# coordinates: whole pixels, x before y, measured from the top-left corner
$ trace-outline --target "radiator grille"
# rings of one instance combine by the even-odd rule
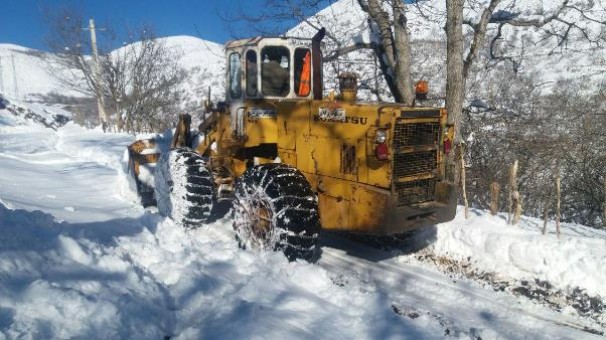
[[[406,146],[433,145],[438,145],[440,126],[438,122],[417,123],[407,124],[401,119],[396,122],[393,143],[395,151]]]
[[[409,153],[395,154],[394,157],[393,174],[394,178],[398,178],[407,176],[411,176],[423,174],[432,173],[437,169],[437,154],[435,150],[431,151]]]
[[[437,147],[439,142],[440,122],[406,123],[406,119],[398,119],[394,128],[393,146],[394,150],[393,161],[393,171],[394,187],[398,197],[398,206],[403,206],[430,201],[434,200],[435,192],[435,186],[437,181],[436,174],[438,163],[438,152]],[[397,181],[410,176],[424,176],[426,179],[403,182]]]
[[[398,206],[402,206],[431,201],[434,199],[434,196],[436,180],[434,179],[428,179],[424,180],[419,180],[410,182],[396,183],[395,185],[396,191],[398,195]]]

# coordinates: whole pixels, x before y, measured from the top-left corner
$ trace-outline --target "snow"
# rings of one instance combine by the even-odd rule
[[[52,75],[52,71],[49,70],[49,65],[53,64],[53,55],[49,53],[12,44],[0,44],[0,92],[16,99],[38,100],[40,95],[47,95],[51,93],[59,94],[67,96],[82,97],[82,93],[76,91],[63,88],[60,81]],[[68,70],[64,70],[67,75]]]
[[[318,264],[287,261],[281,253],[243,251],[237,245],[230,215],[202,228],[187,231],[153,209],[140,207],[131,175],[127,170],[126,146],[133,142],[133,136],[85,129],[70,122],[57,122],[58,116],[71,117],[69,112],[41,101],[39,97],[53,93],[79,96],[63,88],[45,70],[49,54],[9,44],[0,44],[2,73],[0,93],[7,99],[7,108],[0,107],[0,301],[0,338],[81,338],[188,339],[211,338],[354,338],[359,339],[444,338],[543,338],[588,339],[606,332],[606,320],[603,314],[596,317],[580,316],[578,309],[564,299],[559,309],[488,286],[477,278],[451,275],[447,267],[418,259],[428,255],[460,263],[480,273],[488,273],[506,282],[545,281],[567,294],[578,289],[604,304],[606,295],[606,231],[563,223],[561,238],[556,238],[552,221],[547,235],[541,235],[542,221],[524,217],[518,226],[507,226],[504,215],[493,216],[475,209],[467,221],[459,211],[455,220],[427,229],[435,232],[435,240],[420,238],[431,245],[417,252],[384,251],[328,233],[320,235],[323,254]],[[163,38],[168,46],[181,54],[180,62],[189,74],[181,89],[192,105],[198,105],[211,86],[214,102],[223,95],[224,64],[223,47],[195,37],[180,36]],[[546,50],[537,47],[525,73],[540,70],[544,81],[553,83],[561,77],[581,77],[602,72],[605,56],[603,48],[592,54],[583,51],[545,59]],[[341,0],[319,14],[337,16],[333,26],[348,28],[342,31],[352,41],[367,41],[371,38],[354,0]],[[412,36],[420,41],[441,35],[444,18],[439,10],[424,12],[437,20],[429,22],[409,9]],[[548,12],[551,1],[525,1],[513,12],[527,15],[540,6]],[[164,151],[171,131],[161,135],[136,136],[159,139],[158,148],[146,152]],[[142,180],[153,184],[152,168],[142,167]],[[288,33],[310,34],[302,25]],[[13,83],[12,58],[15,62],[17,86]],[[468,9],[467,15],[479,14]]]
[[[603,269],[603,265],[606,261],[606,231],[594,229],[579,225],[567,224],[563,225],[563,236],[559,239],[555,234],[554,222],[548,223],[548,235],[541,235],[543,221],[533,218],[525,217],[518,226],[507,225],[505,215],[493,217],[483,211],[474,211],[469,220],[465,220],[460,210],[455,221],[442,224],[438,229],[437,241],[433,246],[435,254],[459,260],[464,260],[471,256],[474,260],[473,265],[487,271],[499,274],[503,277],[521,280],[537,279],[548,281],[559,288],[571,290],[577,287],[585,290],[591,295],[606,296],[606,273]]]
[[[590,338],[594,335],[583,330],[605,331],[596,321],[578,316],[573,308],[557,311],[504,292],[494,292],[466,280],[454,280],[424,263],[405,263],[409,255],[391,254],[329,234],[322,235],[323,253],[319,264],[289,263],[281,253],[243,251],[237,247],[229,216],[196,230],[185,230],[152,209],[140,208],[123,167],[124,148],[132,141],[132,136],[83,129],[71,123],[54,130],[26,121],[0,125],[0,281],[0,338],[125,338],[144,339],[169,337],[179,339],[212,338],[440,338],[446,335],[453,338]],[[457,259],[469,257],[482,270],[495,271],[511,279],[541,277],[563,288],[579,287],[602,295],[604,275],[598,264],[603,263],[605,232],[567,224],[560,242],[553,235],[541,236],[538,232],[540,221],[524,218],[518,227],[505,226],[502,216],[494,217],[477,210],[469,221],[462,218],[437,226],[437,238],[431,251]]]

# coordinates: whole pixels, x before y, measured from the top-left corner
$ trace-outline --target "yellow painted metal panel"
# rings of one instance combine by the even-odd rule
[[[350,229],[362,232],[369,232],[380,227],[383,222],[383,216],[389,211],[389,196],[387,191],[380,191],[374,188],[367,186],[362,186],[351,183],[351,196],[349,214],[350,212]]]
[[[302,133],[309,131],[309,101],[283,101],[276,104],[277,109],[279,113],[277,118],[278,136],[278,142],[279,148],[291,150],[295,150],[296,146],[297,136]]]
[[[323,229],[328,230],[343,230],[349,226],[348,216],[349,218],[349,202],[340,198],[333,197],[322,193],[318,194],[320,215],[321,224]]]

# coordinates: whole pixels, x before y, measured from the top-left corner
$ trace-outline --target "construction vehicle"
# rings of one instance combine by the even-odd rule
[[[451,150],[453,128],[447,125],[447,112],[442,108],[411,106],[394,103],[365,103],[357,101],[357,80],[355,74],[346,73],[339,76],[340,94],[323,98],[321,41],[324,34],[323,29],[311,39],[261,37],[228,42],[225,47],[227,62],[225,102],[216,105],[205,101],[205,118],[199,126],[197,142],[191,137],[189,116],[181,115],[173,137],[170,151],[161,154],[154,152],[154,140],[137,141],[130,146],[131,165],[144,206],[157,204],[159,212],[186,227],[198,227],[212,219],[214,208],[223,201],[233,201],[233,224],[237,239],[243,248],[282,250],[290,260],[300,258],[312,261],[318,254],[318,237],[320,230],[338,231],[372,235],[392,235],[451,220],[455,216],[457,195],[455,184],[446,180],[446,156]],[[141,166],[155,164],[154,185],[147,185],[139,179]],[[420,98],[426,95],[427,83],[420,83]]]

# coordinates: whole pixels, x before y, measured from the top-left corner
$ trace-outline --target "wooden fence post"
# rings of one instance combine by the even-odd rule
[[[465,214],[465,218],[468,219],[469,217],[469,207],[466,190],[466,181],[465,162],[464,158],[465,144],[461,142],[460,147],[460,165],[461,169],[460,173],[460,177],[462,192],[464,203],[465,211],[464,209]]]
[[[500,189],[500,185],[496,182],[492,182],[490,188],[491,201],[490,204],[490,211],[493,216],[495,216],[498,212],[498,205]]]
[[[559,239],[561,231],[560,229],[561,207],[561,184],[560,169],[559,162],[558,162],[556,170],[556,224],[556,232]]]
[[[509,170],[509,181],[508,186],[509,190],[508,197],[508,211],[507,224],[511,224],[512,218],[513,197],[513,189],[512,185],[513,179],[512,181],[513,175],[513,168],[512,166]]]

